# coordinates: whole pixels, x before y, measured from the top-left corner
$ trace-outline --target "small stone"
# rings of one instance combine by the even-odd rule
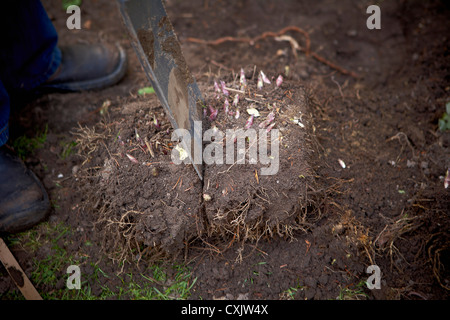
[[[72,173],[73,175],[77,174],[79,170],[79,166],[77,165],[76,165],[72,167]]]
[[[239,293],[236,300],[249,300],[248,295],[248,293],[244,294],[240,293],[240,295]]]
[[[347,33],[348,36],[353,37],[357,36],[358,32],[357,34],[357,30],[353,29],[351,31],[350,29]]]
[[[408,159],[407,162],[407,164],[406,164],[408,168],[411,168],[415,166],[416,164],[417,163]]]

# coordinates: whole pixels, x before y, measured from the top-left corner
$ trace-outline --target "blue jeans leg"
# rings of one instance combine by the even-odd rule
[[[7,142],[9,134],[8,125],[8,123],[10,110],[9,105],[9,97],[0,79],[0,146],[1,146]]]
[[[47,80],[57,69],[61,62],[61,53],[57,47],[58,37],[55,29],[44,8],[39,0],[29,0],[25,1],[7,1],[2,4],[0,14],[0,36],[2,47],[0,51],[0,146],[6,142],[7,136],[7,128],[10,111],[10,102],[13,96],[32,90]]]

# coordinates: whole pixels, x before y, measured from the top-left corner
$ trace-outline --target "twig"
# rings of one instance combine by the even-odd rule
[[[153,159],[154,157],[155,156],[151,146],[149,142],[147,137],[145,137],[144,139],[145,145],[146,143],[147,149],[148,149],[150,154]]]
[[[120,166],[118,162],[111,154],[108,148],[104,142],[105,141],[101,141],[104,146],[106,149],[111,159],[113,159],[116,163],[119,168]]]
[[[235,71],[231,68],[227,67],[224,65],[215,61],[216,60],[211,60],[211,63],[216,66],[223,69],[230,71]]]
[[[398,132],[397,134],[386,140],[387,141],[391,141],[395,139],[398,139],[400,142],[400,136],[403,136],[405,139],[407,143],[411,150],[414,159],[416,157],[414,148],[409,140],[407,135],[403,132]]]
[[[325,64],[331,68],[336,70],[345,75],[348,75],[354,78],[359,78],[359,75],[355,73],[352,71],[347,70],[331,62],[314,52],[311,52],[311,56],[316,59],[316,60]]]
[[[231,88],[225,87],[226,90],[239,93],[241,94],[245,94],[245,91],[240,90]]]
[[[344,98],[344,97],[341,86],[340,85],[334,78],[334,76],[332,76],[331,79],[338,87],[341,97]]]
[[[260,104],[265,103],[261,101],[248,98],[244,98],[244,100],[251,102],[254,102]]]
[[[174,190],[178,184],[181,178],[181,176],[180,176],[177,181],[175,185],[172,187],[172,190]]]

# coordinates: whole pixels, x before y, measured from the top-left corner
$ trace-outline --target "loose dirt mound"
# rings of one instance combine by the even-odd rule
[[[206,198],[205,205],[205,212],[211,234],[229,235],[235,240],[257,240],[265,236],[272,237],[276,235],[291,237],[293,230],[307,227],[308,209],[314,208],[314,200],[308,193],[316,189],[316,184],[310,162],[312,153],[312,124],[307,96],[304,88],[286,83],[277,88],[275,81],[276,75],[261,90],[257,89],[258,73],[254,68],[247,71],[249,83],[245,91],[239,89],[241,86],[237,77],[227,79],[226,95],[221,91],[207,93],[208,108],[213,108],[206,113],[211,117],[211,110],[220,110],[210,127],[224,135],[213,142],[219,147],[220,153],[224,149],[223,163],[215,163],[205,167],[204,194]],[[239,138],[233,138],[247,128],[245,150],[239,147]],[[230,155],[230,145],[234,156],[232,161],[227,161],[225,154]],[[267,156],[264,149],[266,138],[269,151]],[[255,136],[247,133],[254,128]],[[240,103],[235,103],[237,94]],[[231,105],[228,109],[226,100]],[[270,174],[263,172],[273,170]],[[225,134],[229,129],[232,133]]]
[[[198,220],[201,209],[201,184],[192,166],[177,166],[170,161],[171,133],[168,120],[164,117],[156,97],[149,96],[116,106],[111,106],[109,113],[110,117],[93,129],[80,128],[76,134],[80,148],[80,152],[85,158],[81,172],[89,173],[79,178],[86,182],[86,208],[92,208],[97,216],[97,227],[104,235],[104,246],[107,252],[114,253],[114,258],[121,259],[133,251],[139,257],[151,248],[159,252],[176,253],[183,247],[183,240],[197,234],[203,223]]]
[[[315,201],[319,194],[310,161],[313,151],[313,127],[305,88],[275,81],[276,75],[261,88],[257,88],[259,71],[255,68],[248,69],[245,88],[233,75],[213,81],[225,87],[211,85],[201,91],[205,94],[203,130],[213,134],[205,144],[203,156],[211,156],[216,161],[204,165],[204,181],[200,180],[191,165],[172,163],[172,151],[178,142],[172,140],[172,129],[155,96],[140,97],[116,106],[105,106],[108,117],[95,128],[80,127],[76,135],[80,153],[85,158],[79,178],[86,182],[86,208],[93,208],[97,218],[97,226],[104,234],[104,246],[117,259],[123,259],[133,252],[137,260],[144,254],[160,254],[177,255],[185,246],[186,242],[199,237],[219,247],[235,241],[257,241],[262,237],[292,237],[293,230],[309,228],[311,216],[317,215]]]

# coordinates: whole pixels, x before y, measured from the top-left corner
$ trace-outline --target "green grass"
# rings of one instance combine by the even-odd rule
[[[364,288],[367,288],[366,281],[361,281],[355,286],[351,287],[347,287],[341,288],[339,295],[336,300],[364,300],[368,298],[368,295],[364,292]]]
[[[447,102],[446,105],[446,110],[438,121],[438,126],[440,131],[444,132],[445,131],[450,130],[450,102]]]
[[[60,158],[64,160],[68,157],[76,153],[76,149],[77,143],[76,141],[66,141],[64,140],[59,143],[62,148],[61,155],[60,153]]]
[[[14,149],[19,157],[23,160],[30,156],[34,154],[36,150],[42,148],[47,139],[48,127],[47,123],[43,131],[38,130],[35,135],[35,136],[30,138],[25,135],[19,137],[12,141],[11,145]]]
[[[80,6],[82,2],[82,0],[62,0],[62,6],[65,12],[66,10],[67,12],[67,8],[72,5],[75,5]]]
[[[281,293],[280,296],[282,299],[287,300],[294,300],[295,298],[296,293],[299,291],[303,291],[306,287],[299,284],[298,284],[294,287],[290,287],[286,290]]]
[[[249,273],[247,277],[243,280],[243,286],[249,285],[253,285],[255,281],[258,281],[260,276],[263,275],[270,277],[273,273],[274,272],[270,271],[270,266],[268,265],[266,261],[260,261],[252,266],[253,271],[252,269]],[[270,283],[266,282],[267,287],[270,287]],[[262,254],[257,254],[260,255]]]
[[[5,239],[9,247],[19,246],[32,255],[39,250],[49,251],[46,257],[41,259],[33,258],[32,262],[33,270],[29,278],[44,300],[94,300],[117,299],[146,300],[163,300],[186,299],[190,296],[192,288],[195,284],[197,279],[192,279],[192,275],[188,267],[178,264],[173,265],[162,263],[156,263],[139,273],[126,272],[120,275],[107,273],[103,271],[96,261],[99,257],[91,257],[83,253],[83,247],[94,246],[92,242],[86,239],[77,253],[70,253],[67,249],[74,235],[70,227],[62,223],[55,223],[45,222],[30,230],[16,235],[12,235]],[[69,276],[66,272],[69,265],[79,265],[81,273],[81,289],[67,289],[66,283]],[[17,288],[0,297],[0,299],[17,300],[24,299],[20,292]],[[111,284],[112,280],[120,285]]]

